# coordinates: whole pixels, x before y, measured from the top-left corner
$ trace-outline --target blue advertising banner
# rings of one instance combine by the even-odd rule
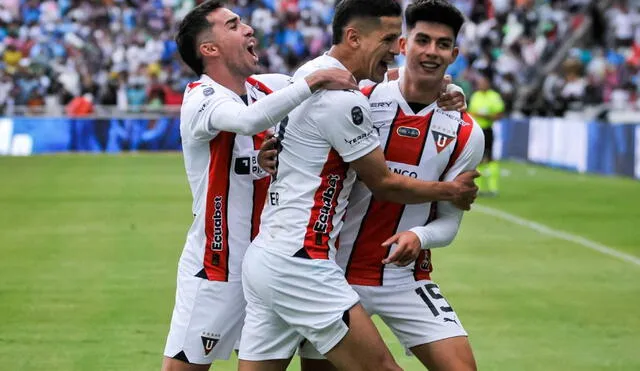
[[[153,151],[161,151],[180,150],[179,117],[163,117],[155,119],[86,119],[64,118],[42,118],[20,117],[0,119],[0,155],[25,155],[62,152],[112,152],[148,150]]]
[[[505,119],[494,126],[494,155],[498,158],[523,160],[543,165],[581,172],[589,172],[607,175],[622,175],[640,179],[640,124],[616,124],[561,118],[533,118]],[[90,119],[17,117],[13,118],[0,118],[0,155],[26,155],[61,152],[100,152],[115,153],[125,151],[177,151],[181,149],[178,117],[162,117],[151,119],[122,118]]]

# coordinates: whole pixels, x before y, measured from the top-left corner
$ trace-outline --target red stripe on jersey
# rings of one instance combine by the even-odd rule
[[[259,232],[260,221],[261,213],[265,203],[268,190],[270,183],[270,177],[266,177],[261,179],[253,181],[253,206],[251,220],[251,241],[255,238]],[[254,149],[259,150],[265,138],[266,132],[263,132],[253,136]]]
[[[263,83],[252,77],[246,78],[246,82],[255,87],[259,90],[268,95],[272,93],[273,91]]]
[[[187,85],[187,86],[189,90],[193,89],[198,86],[202,84],[201,82],[192,82]]]
[[[314,204],[311,210],[311,214],[305,235],[304,244],[304,248],[308,256],[313,259],[329,259],[329,235],[333,228],[333,218],[338,201],[348,169],[348,164],[346,164],[335,150],[331,149],[320,175],[321,183],[314,195]]]
[[[395,162],[416,166],[419,165],[425,145],[431,121],[433,115],[433,111],[425,116],[407,116],[399,107],[390,129],[385,148],[385,160]]]
[[[373,84],[375,85],[371,85],[361,88],[360,90],[362,94],[369,98],[375,89],[378,85],[379,84]]]
[[[253,205],[251,221],[251,241],[255,238],[259,232],[260,217],[266,200],[266,196],[270,182],[269,176],[265,178],[253,181],[254,188],[253,189]],[[270,94],[274,91],[253,77],[249,77],[245,81],[267,95]],[[267,132],[265,131],[253,136],[254,149],[259,150],[265,138]]]
[[[473,128],[473,121],[467,113],[463,113],[462,118],[465,124],[460,124],[457,133],[457,141],[448,162],[439,179],[441,181],[443,180],[446,174],[456,162],[462,152],[468,141]],[[433,270],[431,258],[431,252],[428,248],[427,250],[422,250],[415,262],[414,276],[415,280],[431,280],[430,274]],[[428,224],[436,219],[437,219],[437,203],[432,201],[428,220],[426,224]]]
[[[220,132],[210,143],[210,157],[208,185],[206,200],[205,227],[206,243],[203,263],[208,280],[215,281],[228,281],[228,265],[229,251],[228,236],[229,232],[228,217],[228,199],[231,164],[235,139],[235,134],[227,132]]]
[[[382,285],[385,265],[381,262],[389,253],[390,248],[384,248],[380,245],[396,232],[405,208],[403,204],[376,200],[372,197],[355,240],[349,261],[346,270],[346,278],[350,284],[373,286]],[[431,113],[426,116],[407,116],[399,108],[390,129],[385,148],[385,160],[417,166],[419,165],[423,152],[432,117]]]
[[[365,214],[357,236],[354,242],[350,258],[346,268],[346,277],[349,284],[372,286],[377,286],[382,285],[383,279],[384,265],[380,262],[389,254],[389,248],[385,248],[381,246],[384,241],[396,233],[405,205],[395,203],[375,200],[372,199]]]

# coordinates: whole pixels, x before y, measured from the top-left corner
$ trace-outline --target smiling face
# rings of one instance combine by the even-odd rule
[[[357,52],[361,55],[359,62],[359,71],[361,76],[356,76],[361,79],[367,79],[378,82],[383,80],[389,64],[393,64],[395,56],[399,54],[399,50],[398,39],[401,33],[402,21],[400,17],[379,17],[380,21],[371,31],[361,33],[360,38],[360,47]]]
[[[211,57],[220,58],[230,71],[244,77],[248,77],[256,72],[258,68],[257,41],[253,34],[253,29],[248,25],[240,21],[239,16],[226,8],[219,8],[208,14],[207,19],[212,26],[210,30],[199,36],[199,52],[204,58]]]
[[[447,68],[456,58],[459,52],[457,47],[455,47],[455,37],[452,28],[444,24],[431,22],[419,21],[415,25],[409,32],[407,38],[400,39],[400,45],[401,51],[406,57],[406,69],[409,74],[420,83],[433,84],[439,84],[443,78]]]

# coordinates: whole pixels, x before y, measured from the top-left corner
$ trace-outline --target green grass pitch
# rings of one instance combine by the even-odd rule
[[[172,154],[110,156],[71,155],[0,159],[0,370],[159,370],[174,297],[176,265],[191,218],[191,202],[180,155]],[[459,315],[469,334],[480,370],[640,370],[640,266],[475,210],[467,214],[454,246],[434,251],[434,278]],[[640,257],[640,181],[580,175],[509,162],[503,166],[509,174],[502,179],[502,194],[496,199],[480,199],[477,203],[589,239],[635,257]],[[380,327],[384,337],[404,370],[422,370],[418,362],[404,353],[388,329]],[[215,365],[214,370],[235,370],[235,359]],[[289,369],[298,370],[296,359]]]

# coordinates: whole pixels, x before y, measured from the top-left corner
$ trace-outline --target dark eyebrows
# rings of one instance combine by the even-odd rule
[[[452,38],[448,37],[441,37],[437,39],[436,42],[448,42],[453,43],[454,41]],[[415,36],[415,38],[421,37],[428,38],[433,38],[429,35],[421,32],[417,32]]]
[[[224,25],[225,25],[225,27],[230,24],[237,23],[239,21],[239,17],[237,16],[235,16],[226,21]]]

